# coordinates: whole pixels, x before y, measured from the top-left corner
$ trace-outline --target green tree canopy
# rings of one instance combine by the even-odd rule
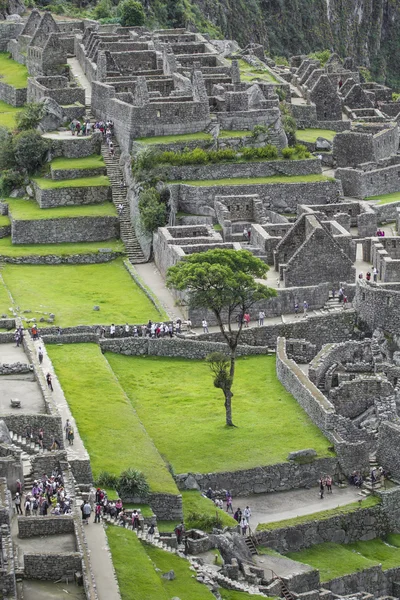
[[[232,426],[232,411],[231,407],[232,387],[234,377],[237,348],[242,331],[242,318],[234,328],[238,316],[246,313],[259,301],[267,300],[276,295],[276,291],[256,280],[264,278],[268,270],[268,266],[258,258],[246,250],[216,249],[190,255],[175,266],[169,268],[167,274],[167,283],[168,287],[187,292],[190,307],[212,311],[225,341],[229,349],[230,359],[229,379],[224,381],[223,391],[225,396],[226,424]]]
[[[144,9],[141,3],[135,0],[125,0],[120,4],[121,25],[125,27],[138,26],[142,26],[145,21],[145,14]]]

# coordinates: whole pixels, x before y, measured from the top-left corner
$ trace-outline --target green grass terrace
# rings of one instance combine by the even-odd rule
[[[103,156],[94,154],[86,157],[78,158],[68,158],[62,157],[56,158],[51,161],[51,168],[57,170],[80,169],[90,169],[102,167],[105,167],[104,159]]]
[[[90,325],[118,323],[144,323],[150,319],[159,320],[166,317],[165,313],[160,315],[143,291],[138,287],[125,268],[122,258],[107,263],[88,265],[16,265],[6,264],[2,270],[2,276],[16,303],[23,310],[42,311],[53,312],[56,316],[56,324],[62,327],[81,325]],[[100,307],[99,311],[92,310],[95,305]],[[101,385],[98,393],[101,397]]]
[[[168,144],[176,142],[189,142],[199,140],[205,140],[212,141],[213,137],[209,134],[202,132],[198,132],[196,133],[180,134],[165,136],[160,136],[140,138],[137,139],[138,142],[146,144]],[[221,130],[219,134],[219,138],[244,137],[249,136],[253,133],[248,130]]]
[[[312,128],[308,128],[303,130],[296,130],[296,137],[299,141],[303,141],[311,143],[315,143],[318,137],[322,137],[328,140],[328,141],[332,141],[337,133],[336,131],[324,129]]]
[[[55,180],[48,178],[40,177],[36,177],[32,180],[37,184],[39,188],[44,190],[49,189],[71,188],[86,187],[91,187],[110,186],[110,182],[108,176],[96,176],[92,177],[84,177],[75,179]]]
[[[168,469],[142,424],[137,414],[101,352],[100,348],[95,344],[73,344],[61,346],[47,346],[47,350],[64,391],[68,403],[85,446],[89,453],[94,477],[98,476],[102,470],[118,475],[125,469],[131,467],[139,469],[144,473],[153,492],[178,493],[175,483]]]
[[[239,427],[231,428],[226,426],[222,393],[213,386],[209,366],[203,361],[155,357],[129,357],[107,352],[105,356],[161,455],[170,463],[175,473],[197,472],[201,473],[231,471],[286,462],[289,452],[306,448],[314,448],[319,457],[333,456],[327,448],[331,445],[298,404],[277,379],[275,368],[275,356],[258,356],[238,360],[234,386],[233,409],[233,420]]]
[[[44,256],[52,255],[61,256],[69,256],[79,254],[89,254],[96,253],[101,249],[108,249],[114,252],[125,254],[126,252],[125,246],[121,240],[111,240],[96,242],[68,243],[46,244],[29,244],[17,245],[12,243],[11,237],[0,238],[0,256],[8,257]]]
[[[40,208],[36,201],[32,199],[6,198],[4,201],[8,204],[11,217],[16,220],[35,220],[82,217],[91,216],[91,217],[116,216],[117,212],[113,203],[107,202],[99,204],[64,206],[44,209]]]
[[[375,196],[371,196],[364,199],[370,201],[374,201],[378,205],[388,204],[394,202],[400,202],[400,191],[396,192],[387,194],[383,194]]]
[[[0,81],[10,85],[18,89],[27,87],[28,73],[27,67],[13,60],[8,52],[0,52]]]
[[[371,567],[380,565],[385,570],[400,566],[400,534],[390,534],[384,541],[378,538],[367,541],[361,541],[345,545],[330,543],[319,544],[302,551],[287,554],[287,557],[315,568],[320,571],[321,582],[326,582],[332,579],[358,572]]]
[[[17,108],[2,101],[0,101],[0,127],[3,127],[7,129],[12,130],[16,128],[16,115],[21,112],[22,108]],[[0,83],[2,80],[0,75],[0,77]]]
[[[292,176],[278,176],[250,178],[232,178],[209,180],[178,180],[172,181],[169,183],[182,184],[202,187],[232,185],[254,185],[259,184],[264,185],[271,184],[287,184],[310,183],[332,181],[336,181],[332,178],[317,174],[310,174],[312,175]]]

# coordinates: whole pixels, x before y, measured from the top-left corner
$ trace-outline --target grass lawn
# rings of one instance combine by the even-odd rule
[[[226,138],[241,137],[245,137],[249,136],[253,133],[252,132],[248,130],[231,130],[233,131],[227,130],[221,130],[219,136],[219,138]]]
[[[366,200],[373,200],[378,201],[377,204],[380,205],[400,201],[400,191],[396,192],[387,194],[383,194],[375,196],[371,196],[364,199]]]
[[[381,503],[380,497],[370,496],[368,498],[360,499],[360,502],[355,502],[329,510],[321,511],[312,514],[301,516],[295,518],[263,524],[258,524],[257,531],[266,530],[271,530],[298,525],[298,524],[305,523],[316,520],[323,520],[328,519],[334,516],[338,516],[357,511],[361,508],[370,508]]]
[[[10,225],[10,220],[8,216],[6,215],[0,215],[0,227],[2,227]]]
[[[104,167],[105,165],[103,156],[94,154],[89,156],[81,158],[70,158],[60,157],[52,160],[51,165],[52,169],[62,170],[71,169],[89,169],[101,167]]]
[[[0,127],[4,127],[8,129],[16,129],[16,116],[23,108],[18,108],[8,104],[0,100]],[[1,76],[0,79],[1,82]]]
[[[222,523],[223,527],[227,526],[232,527],[237,526],[237,523],[232,516],[227,514],[225,511],[220,509],[215,506],[214,502],[203,496],[197,490],[189,490],[187,491],[182,491],[183,508],[185,525],[187,526],[189,520],[188,518],[191,513],[196,513],[213,517],[217,514]],[[193,526],[189,524],[189,528]]]
[[[136,141],[146,144],[168,144],[176,142],[187,142],[199,140],[206,140],[210,141],[214,138],[209,134],[202,132],[196,133],[181,134],[166,136],[159,136],[143,138],[140,138]],[[245,130],[236,130],[232,131],[226,130],[220,130],[219,138],[240,137],[251,135],[251,131]]]
[[[314,174],[309,175],[295,176],[277,176],[253,178],[231,178],[211,180],[184,180],[172,181],[169,183],[178,183],[188,185],[205,187],[212,186],[239,185],[268,184],[278,184],[282,183],[287,184],[304,183],[328,181],[333,181],[333,179],[322,175]]]
[[[360,541],[352,544],[344,545],[329,543],[320,544],[299,552],[289,553],[286,556],[292,559],[309,565],[320,570],[321,581],[325,582],[337,577],[361,571],[364,569],[381,564],[383,571],[400,565],[400,548],[389,545],[379,538],[367,541]]]
[[[314,448],[321,457],[329,456],[328,448],[330,444],[276,377],[274,356],[259,356],[238,360],[234,386],[233,419],[238,428],[226,428],[222,393],[213,386],[210,370],[205,362],[171,358],[149,357],[128,357],[107,352],[106,357],[161,454],[170,462],[176,473],[197,472],[203,473],[252,468],[257,466],[285,462],[289,452],[306,448]]]
[[[80,435],[90,455],[94,478],[103,470],[118,475],[125,469],[132,467],[142,470],[146,475],[152,491],[178,493],[175,483],[164,462],[141,424],[137,415],[111,370],[107,362],[96,344],[61,345],[48,345],[47,349],[64,391],[73,416],[76,420]]]
[[[56,314],[56,324],[62,327],[86,324],[87,325],[119,323],[145,323],[149,319],[156,320],[161,317],[151,302],[126,271],[121,258],[108,263],[89,265],[5,265],[1,273],[17,304],[22,309],[38,310],[52,312]],[[95,305],[100,306],[100,311],[92,310]]]
[[[65,256],[76,254],[97,253],[100,248],[105,248],[110,249],[115,252],[126,252],[124,245],[121,240],[112,240],[96,242],[76,243],[43,244],[27,245],[18,245],[12,244],[11,237],[0,238],[0,256],[31,256],[29,255],[43,256],[50,255]]]
[[[330,141],[332,141],[335,136],[337,132],[332,130],[313,128],[309,128],[302,130],[297,130],[296,134],[297,140],[304,141],[312,143],[315,142],[318,137],[322,137]]]
[[[196,581],[189,567],[189,562],[177,556],[146,544],[141,543],[133,532],[125,529],[109,526],[107,530],[107,536],[121,592],[122,600],[168,600],[176,596],[183,599],[198,600],[213,600],[214,596],[206,586]],[[161,575],[172,569],[174,570],[176,578],[171,581],[162,579]]]
[[[91,217],[100,216],[116,216],[117,212],[113,202],[105,202],[101,204],[80,205],[72,206],[63,206],[54,208],[42,209],[35,200],[31,199],[11,198],[6,198],[4,201],[8,203],[12,217],[17,220],[37,220],[61,218],[67,218],[91,216]]]
[[[251,81],[254,79],[258,79],[272,83],[279,83],[278,81],[270,71],[264,68],[262,69],[258,69],[252,66],[242,59],[238,59],[239,67],[242,81]]]
[[[223,600],[272,600],[264,595],[260,596],[260,595],[249,594],[245,592],[240,592],[233,590],[227,590],[223,588],[220,588],[219,591]]]
[[[5,83],[13,86],[16,88],[27,88],[28,71],[26,66],[19,63],[10,58],[10,54],[7,52],[0,52],[0,80]]]
[[[11,300],[7,289],[5,285],[1,275],[0,276],[0,314],[7,314],[11,319],[12,315],[12,314],[9,310],[9,309],[12,305],[12,301]]]
[[[32,179],[41,189],[77,188],[75,187],[89,187],[110,186],[110,182],[108,176],[97,176],[93,177],[85,177],[74,179],[58,180],[54,180],[46,178],[40,177]]]

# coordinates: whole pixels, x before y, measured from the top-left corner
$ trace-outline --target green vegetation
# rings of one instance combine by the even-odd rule
[[[161,136],[138,138],[137,141],[144,144],[168,144],[176,142],[187,142],[199,140],[207,140],[211,141],[213,139],[211,135],[201,132],[193,133]]]
[[[192,600],[212,600],[214,597],[209,589],[194,578],[188,562],[184,559],[139,541],[135,534],[128,530],[110,526],[107,530],[107,536],[123,600],[169,600],[175,596]],[[161,575],[172,569],[175,573],[175,579],[171,581],[162,579]]]
[[[104,167],[105,165],[103,156],[94,154],[89,156],[81,158],[68,158],[62,157],[51,160],[51,165],[52,169],[58,170],[79,169],[91,169],[95,168]]]
[[[116,209],[113,203],[107,202],[99,204],[68,206],[64,206],[46,209],[41,209],[35,200],[31,199],[9,198],[4,199],[8,204],[12,217],[17,220],[36,220],[62,218],[69,218],[91,216],[91,217],[102,216],[116,216]]]
[[[13,135],[10,133],[1,136],[0,143],[0,169],[5,170],[14,169],[20,173],[33,173],[39,169],[44,164],[49,146],[49,141],[41,136],[36,130],[27,130]]]
[[[0,314],[7,314],[11,316],[9,309],[12,305],[12,302],[6,286],[5,285],[2,277],[0,275]]]
[[[61,327],[88,324],[135,323],[147,322],[149,318],[155,320],[161,318],[153,305],[144,293],[134,282],[126,270],[121,258],[108,263],[91,265],[5,265],[2,272],[5,283],[10,290],[18,306],[24,309],[48,311],[56,314],[56,321]],[[95,305],[100,306],[100,311],[92,310]]]
[[[19,63],[13,60],[8,52],[0,52],[0,75],[1,81],[5,83],[13,86],[18,89],[27,87],[28,71],[26,66]]]
[[[0,127],[4,127],[10,130],[16,129],[16,118],[17,114],[21,111],[21,108],[17,108],[2,101],[0,101]]]
[[[110,240],[98,242],[66,243],[25,245],[18,245],[12,244],[11,237],[0,238],[0,256],[28,256],[32,255],[43,256],[49,255],[66,256],[74,254],[79,254],[96,253],[99,249],[104,248],[110,249],[114,252],[126,253],[125,248],[121,240]]]
[[[245,178],[230,178],[214,180],[183,180],[173,181],[170,183],[179,183],[189,185],[205,187],[211,186],[236,185],[270,184],[278,184],[282,183],[286,184],[299,183],[305,183],[329,181],[333,181],[335,179],[321,175],[313,174],[312,175],[290,176],[255,177]]]
[[[258,531],[267,530],[273,530],[281,528],[290,527],[316,520],[325,520],[335,516],[339,516],[353,512],[354,512],[360,509],[371,508],[381,503],[380,497],[370,496],[369,497],[360,499],[360,501],[351,503],[329,510],[320,511],[315,513],[275,522],[262,524],[258,524],[257,529]]]
[[[6,215],[0,215],[0,227],[2,227],[10,225],[10,220],[8,216]]]
[[[37,103],[33,102],[25,105],[18,114],[16,118],[17,125],[18,131],[36,129],[39,124],[45,113],[44,106],[44,102]]]
[[[223,510],[217,508],[213,502],[203,496],[196,490],[182,491],[183,508],[184,516],[184,520],[186,528],[199,528],[207,531],[211,531],[213,527],[217,526],[217,520],[223,526],[233,527],[237,526],[237,522]]]
[[[246,137],[251,136],[252,132],[249,130],[221,130],[219,134],[219,138],[229,138],[242,137]]]
[[[273,600],[263,595],[261,596],[259,595],[249,594],[245,592],[240,592],[232,590],[227,590],[223,588],[220,588],[220,593],[223,600]]]
[[[90,455],[93,472],[95,479],[102,470],[117,475],[124,469],[132,467],[143,471],[153,492],[178,493],[174,481],[131,405],[111,370],[100,349],[96,344],[75,344],[77,345],[49,346],[48,351],[64,391],[84,444]]]
[[[87,187],[110,186],[110,182],[108,176],[94,176],[96,177],[91,177],[63,180],[54,180],[42,177],[36,177],[32,180],[42,189],[57,189],[64,188]]]
[[[269,70],[262,66],[262,64],[260,61],[260,68],[254,67],[242,59],[238,60],[241,78],[242,81],[248,81],[259,80],[266,81],[270,83],[279,83],[275,76]]]
[[[145,14],[143,6],[141,3],[135,0],[125,0],[120,3],[118,8],[120,15],[120,22],[123,27],[140,26],[144,25],[145,19]]]
[[[309,565],[320,570],[321,581],[325,582],[337,577],[339,577],[363,570],[380,564],[384,570],[396,567],[400,564],[400,548],[397,546],[390,545],[381,539],[377,538],[369,541],[361,541],[345,545],[330,543],[315,545],[303,551],[286,554],[289,558]],[[399,537],[394,540],[399,544]]]
[[[155,188],[151,187],[140,192],[138,205],[140,214],[141,223],[144,230],[150,233],[156,231],[158,227],[164,227],[167,223],[167,206],[163,195],[158,192]]]
[[[323,67],[324,67],[331,55],[331,51],[328,49],[324,49],[326,50],[322,50],[311,53],[308,56],[309,58],[319,60],[322,68]]]
[[[277,379],[275,369],[275,358],[271,356],[261,356],[238,360],[234,388],[238,428],[229,428],[223,425],[222,417],[224,410],[220,392],[211,386],[209,368],[204,361],[151,357],[130,357],[108,353],[106,357],[152,439],[160,452],[171,464],[176,473],[195,472],[208,472],[251,468],[255,466],[285,462],[289,452],[305,448],[314,448],[320,456],[329,456],[328,448],[330,444]]]
[[[303,130],[297,130],[296,135],[299,140],[307,142],[314,143],[318,137],[322,137],[330,141],[332,141],[337,133],[336,131],[314,128],[308,128]]]
[[[387,194],[383,194],[375,196],[371,196],[364,199],[368,201],[371,200],[377,201],[376,203],[379,205],[386,204],[394,202],[399,202],[400,200],[400,191],[396,192]]]

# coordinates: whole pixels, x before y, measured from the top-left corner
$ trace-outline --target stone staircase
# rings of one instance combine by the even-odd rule
[[[34,455],[40,452],[46,453],[49,452],[46,448],[42,449],[39,444],[11,431],[9,431],[11,439],[14,445],[22,449],[25,454],[30,455]]]
[[[123,175],[119,163],[120,152],[116,141],[113,139],[115,155],[112,158],[107,145],[104,141],[101,147],[101,153],[103,157],[112,189],[112,196],[113,202],[118,211],[120,226],[120,236],[126,248],[127,254],[129,259],[133,264],[146,262],[139,243],[135,234],[131,223],[129,205],[126,196],[126,187],[120,182],[123,182]]]

